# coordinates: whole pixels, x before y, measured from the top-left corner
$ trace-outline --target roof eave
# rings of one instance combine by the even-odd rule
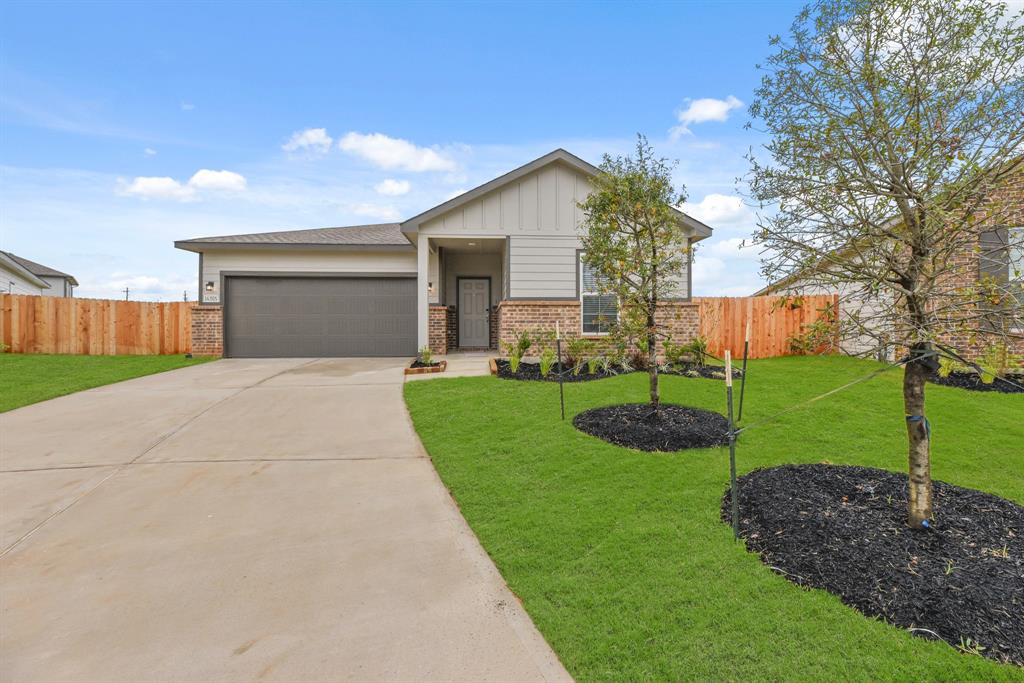
[[[343,251],[415,251],[413,244],[362,244],[278,243],[222,242],[207,242],[190,240],[174,241],[174,247],[180,249],[197,253],[220,250],[290,250]]]
[[[6,253],[0,252],[0,263],[3,263],[8,269],[22,277],[36,286],[43,288],[50,288],[51,285],[13,259],[9,257]]]

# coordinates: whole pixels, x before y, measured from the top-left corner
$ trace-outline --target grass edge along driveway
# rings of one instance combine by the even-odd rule
[[[102,356],[31,354],[16,354],[0,353],[0,413],[42,401],[80,391],[134,378],[203,363],[212,359],[202,357],[186,358],[182,355],[136,355]]]
[[[731,538],[731,529],[718,520],[719,499],[728,485],[727,448],[648,454],[620,448],[575,431],[570,420],[577,412],[594,406],[645,400],[646,375],[637,374],[566,386],[567,420],[558,420],[558,385],[483,377],[443,379],[405,384],[405,397],[416,428],[437,469],[480,541],[570,672],[580,680],[817,680],[1024,681],[1024,670],[958,652],[944,643],[928,641],[864,616],[825,591],[801,589],[770,570]],[[776,464],[825,461],[905,471],[906,451],[899,369],[893,371],[742,435],[738,449],[739,472]],[[1024,396],[979,393],[928,385],[927,404],[933,431],[934,478],[1024,502]],[[873,371],[879,364],[845,357],[776,358],[751,363],[744,414],[747,424]],[[724,385],[721,381],[665,376],[663,401],[725,411]]]

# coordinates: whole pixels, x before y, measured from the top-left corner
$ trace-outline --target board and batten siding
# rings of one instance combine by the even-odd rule
[[[422,224],[419,229],[430,235],[477,235],[494,234],[509,235],[535,233],[573,235],[584,218],[576,203],[587,197],[592,189],[588,177],[561,163],[553,163]]]
[[[416,253],[412,251],[367,251],[235,250],[212,250],[203,253],[200,292],[205,303],[216,303],[221,301],[221,273],[228,272],[291,273],[393,273],[415,274],[417,266]],[[205,282],[213,282],[215,288],[213,294],[204,291]]]

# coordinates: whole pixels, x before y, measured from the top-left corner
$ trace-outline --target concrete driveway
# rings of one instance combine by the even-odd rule
[[[477,542],[441,483],[414,433],[402,399],[402,362],[394,360],[237,360],[231,359],[119,383],[0,414],[0,681],[121,681],[561,680],[569,678]]]

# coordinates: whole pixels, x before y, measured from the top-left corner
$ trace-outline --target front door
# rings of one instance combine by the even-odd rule
[[[459,339],[458,343],[460,347],[485,348],[489,347],[490,336],[489,331],[490,279],[485,278],[458,278],[458,309]]]

